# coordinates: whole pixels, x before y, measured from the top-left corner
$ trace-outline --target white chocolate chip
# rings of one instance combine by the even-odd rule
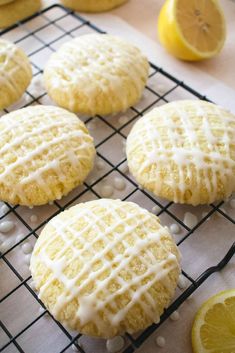
[[[155,214],[159,213],[161,210],[161,208],[157,205],[156,205],[152,207],[152,212]]]
[[[127,173],[128,171],[128,166],[127,162],[124,162],[119,168],[121,172],[122,170],[122,173]]]
[[[177,234],[180,233],[180,229],[181,230],[179,225],[175,223],[174,223],[170,225],[170,230],[173,234]]]
[[[198,221],[197,217],[193,214],[189,212],[186,212],[184,216],[184,220],[183,221],[186,226],[190,228],[194,228],[198,222]]]
[[[104,160],[103,162],[100,158],[96,163],[96,167],[98,170],[102,170],[106,167],[105,166]]]
[[[32,252],[33,248],[31,244],[27,242],[22,245],[22,250],[24,254],[30,254]]]
[[[0,213],[2,214],[0,215],[5,215],[9,210],[8,206],[5,204],[4,203],[1,207]]]
[[[156,342],[157,346],[161,347],[161,348],[165,347],[166,342],[164,337],[160,336],[159,335],[156,339]]]
[[[123,178],[115,177],[114,180],[114,186],[116,189],[121,191],[125,189],[126,187],[126,183],[124,179]]]
[[[179,311],[176,311],[172,313],[170,317],[171,320],[174,321],[178,321],[180,317],[179,313],[177,312]]]
[[[103,185],[101,189],[101,196],[104,198],[108,198],[112,196],[114,191],[113,187],[109,185]]]
[[[1,223],[0,224],[0,232],[4,233],[8,233],[9,232],[15,228],[15,224],[11,221],[5,221]]]
[[[106,342],[106,346],[109,353],[115,353],[120,351],[124,347],[125,343],[124,338],[120,336],[117,336],[111,339],[108,339]]]
[[[30,216],[30,220],[32,223],[36,223],[38,220],[38,216],[34,214]]]

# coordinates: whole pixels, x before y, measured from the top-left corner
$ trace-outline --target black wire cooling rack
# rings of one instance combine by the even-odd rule
[[[31,314],[32,319],[23,326],[11,328],[2,319],[0,337],[3,337],[0,350],[4,352],[29,352],[25,346],[25,341],[21,339],[29,331],[29,338],[31,330],[44,316],[48,315],[56,330],[61,332],[64,338],[57,349],[55,345],[55,341],[51,342],[53,349],[48,348],[47,352],[68,352],[75,347],[80,353],[88,353],[78,342],[82,335],[69,331],[53,318],[40,301],[31,284],[30,272],[22,273],[16,263],[13,256],[24,242],[31,239],[36,240],[42,227],[53,217],[71,205],[81,201],[89,194],[88,199],[101,197],[98,186],[106,179],[118,175],[128,183],[129,187],[125,194],[119,196],[124,200],[133,200],[137,194],[140,195],[139,201],[141,205],[144,198],[148,204],[155,208],[159,217],[166,216],[181,227],[183,234],[177,243],[180,247],[194,232],[201,231],[203,226],[213,215],[218,214],[221,222],[225,220],[230,228],[230,238],[234,240],[234,229],[235,220],[231,214],[225,210],[222,202],[208,206],[198,222],[191,229],[175,211],[174,204],[158,199],[148,192],[139,187],[128,173],[125,167],[126,160],[124,155],[117,160],[105,154],[107,142],[118,147],[118,143],[125,140],[130,129],[136,120],[152,107],[163,104],[172,100],[186,98],[208,100],[205,96],[201,95],[181,81],[173,77],[161,68],[151,64],[151,71],[148,83],[142,101],[134,107],[130,108],[127,113],[127,118],[121,120],[116,117],[95,116],[95,121],[104,133],[96,137],[97,156],[107,167],[105,172],[97,177],[89,180],[61,201],[56,201],[50,206],[50,211],[44,212],[37,225],[32,225],[24,215],[25,207],[6,205],[5,213],[0,216],[0,222],[11,217],[25,229],[22,237],[2,251],[0,259],[1,278],[4,271],[9,272],[9,278],[13,275],[15,279],[14,285],[6,290],[0,301],[0,305],[10,311],[11,305],[11,297],[24,290],[24,296],[29,295],[41,308],[41,312],[36,314],[33,310]],[[0,36],[13,41],[20,46],[24,48],[32,63],[34,80],[42,76],[44,64],[50,54],[54,51],[65,41],[82,34],[94,32],[105,33],[88,21],[75,13],[59,5],[54,5],[13,26],[0,32]],[[226,253],[221,261],[209,268],[205,268],[196,276],[183,270],[182,275],[187,281],[188,285],[186,290],[182,291],[162,316],[160,324],[155,324],[136,336],[125,334],[126,344],[123,353],[131,353],[141,346],[144,341],[203,283],[214,273],[221,270],[230,260],[235,252],[235,243],[225,244]],[[34,104],[44,104],[51,103],[43,88],[34,87],[34,90],[29,88],[22,99],[3,114],[12,110]],[[83,119],[88,126],[94,121],[90,116]],[[3,310],[1,309],[0,316],[3,317]],[[36,340],[36,336],[31,335],[33,340]],[[50,331],[50,327],[45,324],[46,328]],[[1,286],[6,285],[3,280]],[[36,348],[32,352],[39,352]],[[41,208],[37,208],[34,213]],[[21,309],[25,311],[26,307]]]

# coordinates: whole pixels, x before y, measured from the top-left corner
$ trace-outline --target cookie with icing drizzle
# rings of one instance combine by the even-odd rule
[[[4,109],[18,100],[22,96],[29,84],[31,80],[32,76],[32,72],[31,65],[28,58],[22,49],[21,49],[14,44],[4,39],[0,39],[0,110]]]
[[[75,187],[82,183],[92,168],[95,154],[95,149],[93,143],[93,139],[89,134],[84,124],[76,115],[61,108],[50,106],[32,106],[27,108],[21,109],[5,115],[0,120],[0,199],[13,204],[19,204],[28,206],[41,205],[60,198],[65,195]]]
[[[132,129],[127,139],[127,145],[126,149],[129,169],[141,185],[158,196],[175,202],[195,205],[211,203],[215,201],[227,199],[235,189],[235,116],[217,105],[203,101],[192,100],[185,100],[169,103],[154,109],[138,121]]]
[[[119,6],[124,3],[128,1],[126,0],[61,0],[64,5],[77,11],[92,12],[100,12],[110,10],[114,8]]]
[[[16,0],[12,1],[5,1],[5,3],[1,5],[0,14],[0,28],[4,28],[12,25],[17,22],[22,20],[32,15],[40,9],[41,5],[41,0]]]
[[[44,75],[44,82],[49,95],[59,106],[66,108],[71,111],[89,115],[104,115],[116,113],[124,111],[139,100],[141,96],[148,77],[149,65],[147,59],[138,48],[120,38],[104,34],[90,34],[77,37],[62,45],[57,52],[52,54],[45,68]]]
[[[38,239],[31,258],[30,268],[35,285],[39,292],[39,297],[54,317],[66,326],[85,334],[98,337],[109,338],[125,332],[133,333],[145,328],[154,322],[158,322],[163,311],[169,304],[175,291],[180,271],[179,260],[180,256],[177,248],[166,228],[161,226],[157,217],[146,210],[131,202],[123,202],[119,200],[102,199],[79,204],[61,213],[50,221],[46,226]]]

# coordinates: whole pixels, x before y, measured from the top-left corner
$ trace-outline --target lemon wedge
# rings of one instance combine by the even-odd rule
[[[226,27],[223,12],[217,0],[167,0],[161,9],[158,21],[158,31],[160,42],[168,51],[170,53],[179,59],[191,61],[201,60],[211,58],[220,52],[224,44],[226,36]]]
[[[192,330],[192,344],[194,353],[235,353],[235,289],[231,290],[223,291],[212,297],[203,304],[196,315]]]

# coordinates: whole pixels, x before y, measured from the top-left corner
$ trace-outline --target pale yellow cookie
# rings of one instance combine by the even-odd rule
[[[167,229],[161,226],[157,217],[146,210],[131,202],[124,202],[117,200],[101,199],[79,204],[60,214],[51,220],[43,230],[37,242],[32,255],[30,267],[35,286],[39,292],[39,297],[54,317],[64,325],[85,334],[107,338],[126,332],[133,333],[145,328],[155,322],[159,322],[162,312],[169,304],[174,294],[180,271],[179,260],[180,256],[176,246]]]
[[[31,65],[28,58],[24,52],[14,44],[6,40],[0,39],[0,111],[18,100],[22,96],[29,84],[31,80],[32,76],[32,72]]]
[[[12,25],[17,22],[22,20],[32,15],[40,9],[41,5],[41,0],[15,0],[1,6],[0,9],[0,28],[4,28]]]
[[[195,100],[186,100],[173,102],[154,109],[138,121],[134,126],[127,139],[127,156],[129,168],[131,172],[142,186],[156,195],[178,203],[185,203],[194,205],[211,203],[217,200],[225,200],[235,189],[235,116],[219,106],[203,101]]]
[[[41,205],[53,200],[58,199],[65,195],[78,185],[82,183],[92,168],[95,151],[92,138],[89,134],[83,122],[75,115],[63,109],[51,106],[33,106],[15,111],[0,118],[0,199],[13,204],[19,204],[28,206]]]
[[[15,1],[13,0],[0,0],[0,6],[3,5],[7,4],[8,3]],[[1,12],[1,7],[0,10]]]
[[[98,114],[103,115],[124,111],[139,100],[141,96],[148,77],[149,65],[146,58],[139,49],[120,38],[108,35],[98,34],[91,34],[78,37],[64,44],[56,53],[52,54],[46,66],[44,73],[44,78],[46,89],[53,100],[59,105],[72,111],[90,115],[94,115]]]
[[[128,1],[126,0],[61,0],[64,5],[74,10],[88,12],[100,12],[110,10],[121,5],[126,2]]]

